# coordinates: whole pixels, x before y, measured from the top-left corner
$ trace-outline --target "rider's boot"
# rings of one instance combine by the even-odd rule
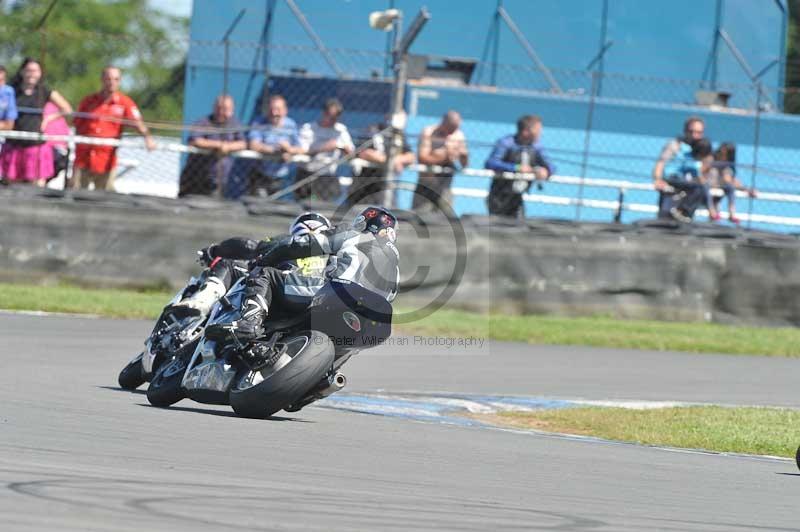
[[[255,299],[249,298],[244,301],[242,311],[242,317],[238,320],[228,323],[219,323],[210,325],[206,328],[205,335],[211,339],[226,340],[235,336],[239,341],[244,342],[254,339],[260,335],[263,330],[263,323],[267,315],[268,309],[265,301],[260,296]]]
[[[214,276],[209,276],[202,288],[189,297],[171,306],[172,309],[180,312],[184,312],[191,315],[204,315],[208,313],[212,307],[227,291],[225,286],[222,280]]]

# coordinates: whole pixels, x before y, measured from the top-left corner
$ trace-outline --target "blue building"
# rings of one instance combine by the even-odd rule
[[[371,29],[366,22],[369,12],[394,7],[402,10],[408,22],[424,4],[432,17],[412,47],[412,77],[405,93],[411,139],[425,125],[436,122],[443,111],[453,107],[461,112],[471,151],[471,166],[481,167],[493,140],[512,131],[517,116],[533,112],[542,116],[546,128],[543,143],[551,149],[560,174],[648,183],[653,162],[666,138],[677,135],[686,116],[697,113],[706,119],[708,135],[715,141],[733,141],[739,145],[740,177],[766,191],[796,193],[800,171],[796,118],[782,115],[787,11],[786,0],[675,0],[655,3],[630,0],[471,0],[457,4],[448,0],[195,0],[191,24],[191,45],[186,75],[185,120],[191,121],[207,112],[215,95],[227,88],[237,101],[239,117],[246,122],[258,111],[264,91],[280,92],[288,97],[292,116],[299,122],[315,118],[323,98],[336,95],[346,104],[345,124],[357,130],[379,120],[388,109],[392,35]],[[760,201],[752,205],[753,214],[799,216],[798,204]],[[576,206],[548,203],[530,205],[529,214],[575,218]],[[613,202],[618,198],[616,188],[584,188],[584,198]],[[482,198],[458,197],[456,207],[458,212],[485,212]],[[543,193],[555,197],[576,197],[575,186],[549,183]],[[454,187],[487,190],[486,178],[458,176]],[[625,202],[654,204],[654,192],[630,191]],[[608,209],[582,208],[581,219],[610,220]],[[624,222],[653,215],[627,211]],[[771,229],[796,230],[772,224]],[[759,170],[746,170],[756,162]]]

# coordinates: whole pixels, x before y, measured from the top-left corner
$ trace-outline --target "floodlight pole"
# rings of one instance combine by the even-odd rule
[[[406,116],[403,109],[404,95],[407,78],[408,51],[411,45],[430,18],[430,13],[423,6],[406,32],[401,38],[402,14],[398,15],[394,22],[396,30],[392,54],[393,58],[394,81],[392,90],[390,126],[392,132],[391,141],[388,146],[386,161],[384,171],[387,183],[396,180],[395,162],[403,147],[403,134],[406,124]],[[388,187],[384,192],[383,203],[388,207],[394,207],[396,202],[394,191]]]

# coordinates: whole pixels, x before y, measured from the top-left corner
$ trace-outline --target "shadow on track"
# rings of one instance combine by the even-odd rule
[[[119,392],[131,393],[135,394],[146,395],[146,390],[143,389],[127,390],[117,386],[96,385],[96,389],[97,388],[114,391]]]
[[[143,403],[139,403],[138,406],[162,410],[188,412],[226,417],[238,418],[239,419],[246,420],[249,418],[243,418],[230,411],[206,409],[202,408],[190,407],[171,406],[167,408],[156,407],[152,405]],[[276,416],[271,416],[257,421],[270,421],[281,422],[288,421],[302,423],[314,423],[313,421],[290,417]]]

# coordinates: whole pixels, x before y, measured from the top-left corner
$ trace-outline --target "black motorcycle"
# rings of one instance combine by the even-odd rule
[[[255,340],[245,343],[238,341],[233,333],[231,340],[221,341],[202,336],[195,346],[186,345],[156,371],[146,394],[152,406],[166,407],[186,397],[201,403],[230,405],[237,414],[244,417],[265,418],[281,410],[294,412],[345,387],[346,379],[338,370],[350,357],[361,350],[381,345],[391,334],[392,307],[383,297],[353,283],[331,279],[323,288],[304,312],[298,316],[271,314],[261,335]],[[239,280],[211,310],[207,324],[230,323],[239,318],[245,280]]]

